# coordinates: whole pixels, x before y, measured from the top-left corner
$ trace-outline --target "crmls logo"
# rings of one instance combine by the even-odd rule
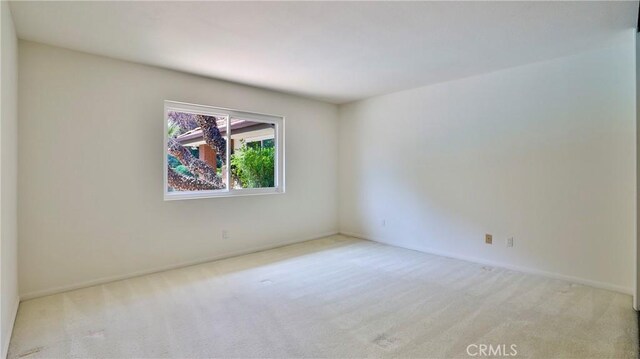
[[[507,357],[516,356],[518,353],[516,344],[512,344],[508,346],[505,344],[494,345],[490,344],[469,344],[466,349],[468,355],[472,357],[493,356],[498,356]]]

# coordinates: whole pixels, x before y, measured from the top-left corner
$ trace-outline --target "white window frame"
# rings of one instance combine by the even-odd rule
[[[164,201],[206,198],[225,197],[272,194],[280,194],[285,193],[284,139],[284,116],[273,115],[202,105],[166,100],[164,104],[164,136],[163,152],[164,164],[163,169]],[[228,139],[226,143],[226,157],[227,169],[226,178],[227,188],[218,190],[168,192],[168,132],[168,115],[169,111],[206,115],[226,118],[226,132]],[[260,188],[232,189],[230,182],[230,164],[231,140],[230,122],[231,117],[248,119],[256,122],[271,123],[275,125],[274,131],[275,167],[274,187]]]

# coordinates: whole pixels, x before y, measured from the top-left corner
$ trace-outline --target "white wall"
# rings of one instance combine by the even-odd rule
[[[335,233],[337,228],[337,106],[282,94],[28,42],[20,41],[19,50],[19,235],[20,294],[28,297],[167,267],[259,249]],[[286,194],[163,202],[163,103],[165,99],[282,115],[286,116]],[[221,239],[222,228],[229,231],[231,239]]]
[[[339,217],[341,231],[399,246],[562,277],[629,293],[633,291],[635,264],[635,69],[634,33],[631,29],[610,42],[608,48],[550,61],[373,98],[341,106],[339,127],[340,177]],[[484,233],[494,234],[494,245],[484,245]],[[515,237],[515,248],[506,248],[505,239]]]
[[[0,76],[1,87],[0,92],[0,342],[1,358],[6,357],[10,338],[18,305],[17,226],[17,124],[17,90],[18,86],[17,77],[17,41],[8,2],[0,1],[0,33],[1,37]]]

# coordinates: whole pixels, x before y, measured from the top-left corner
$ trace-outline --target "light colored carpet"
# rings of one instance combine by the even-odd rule
[[[285,247],[21,302],[8,358],[54,357],[58,358],[213,357],[467,357],[467,346],[484,344],[495,346],[515,344],[519,358],[635,358],[638,347],[636,315],[631,306],[631,297],[623,294],[412,251],[342,236],[335,236]],[[479,347],[471,347],[471,354],[476,353]]]

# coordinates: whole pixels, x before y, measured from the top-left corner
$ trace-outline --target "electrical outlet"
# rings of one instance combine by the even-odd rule
[[[508,238],[507,238],[506,242],[506,246],[509,247],[513,247],[514,245],[514,238],[512,237]]]
[[[492,235],[490,234],[486,234],[485,237],[485,243],[488,244],[492,244]]]
[[[226,230],[222,230],[222,239],[229,239],[230,236],[228,231]]]

